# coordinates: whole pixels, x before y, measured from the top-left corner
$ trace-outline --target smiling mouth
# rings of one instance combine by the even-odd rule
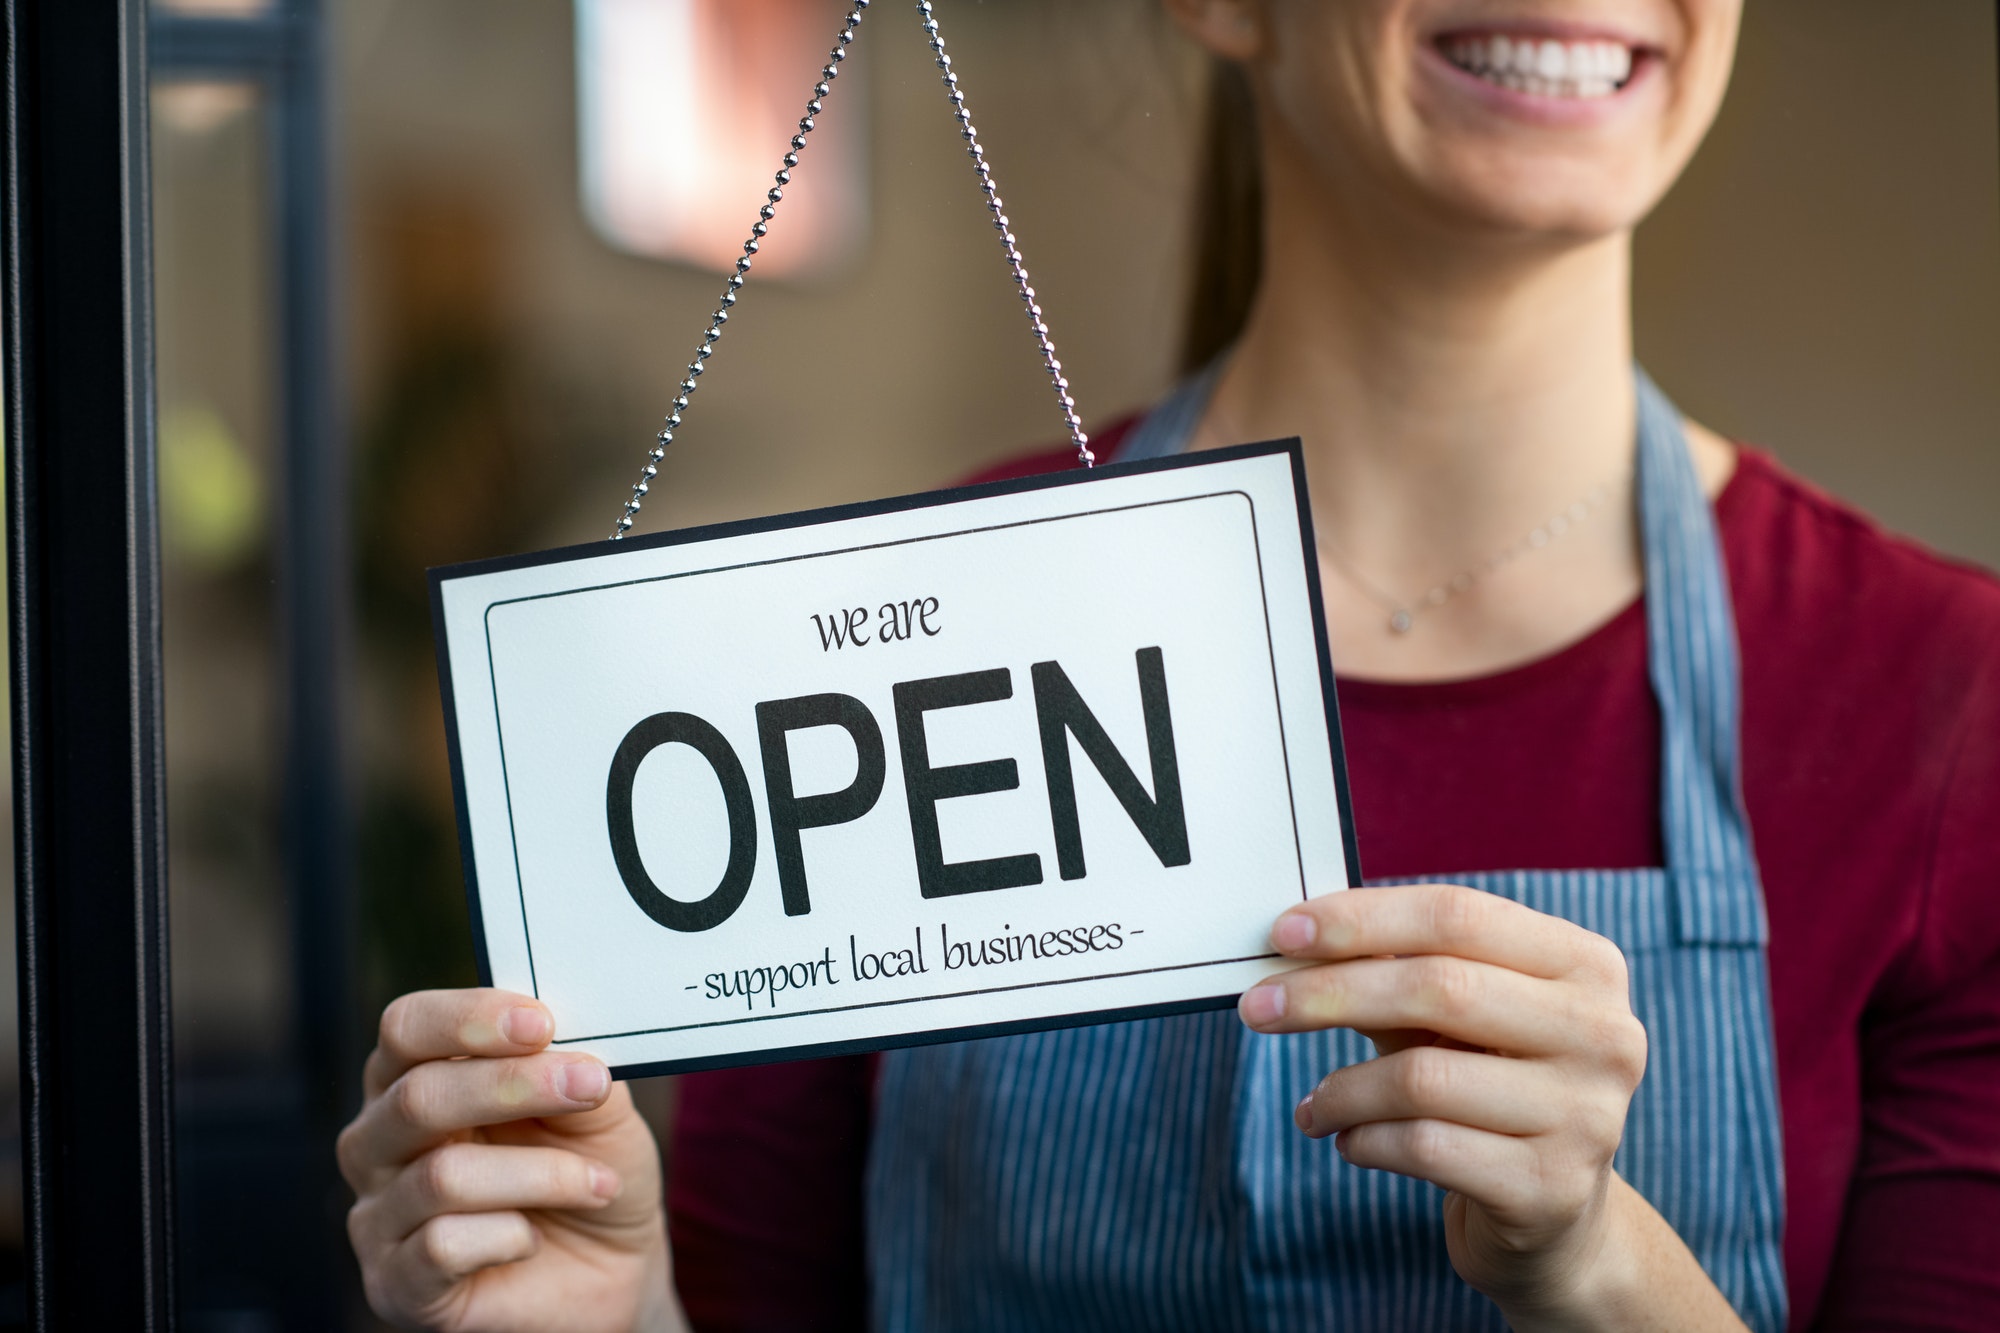
[[[1621,43],[1602,40],[1567,41],[1500,34],[1455,33],[1439,39],[1438,50],[1453,65],[1485,81],[1514,92],[1545,98],[1583,100],[1610,97],[1623,88],[1632,76],[1635,50]]]

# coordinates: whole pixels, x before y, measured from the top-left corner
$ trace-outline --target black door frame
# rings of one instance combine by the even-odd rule
[[[171,1329],[175,1321],[174,1118],[166,898],[161,618],[152,337],[148,99],[153,76],[243,80],[259,87],[268,127],[269,232],[273,238],[280,503],[273,527],[279,581],[284,865],[292,931],[293,1063],[302,1095],[282,1132],[325,1145],[355,1096],[345,768],[340,726],[347,610],[345,470],[333,369],[324,44],[319,0],[277,0],[268,13],[238,18],[149,13],[145,0],[0,0],[4,5],[4,171],[0,171],[0,332],[4,332],[9,629],[13,718],[24,1179],[30,1314],[37,1328]],[[287,1279],[331,1328],[344,1324],[338,1206],[298,1221],[324,1238]],[[329,1153],[305,1194],[338,1204]]]
[[[155,465],[145,4],[140,0],[5,0],[4,176],[0,176],[0,263],[4,268],[8,539],[25,1199],[31,1315],[38,1327],[164,1329],[173,1326],[171,1024],[168,987],[160,670],[161,636]]]

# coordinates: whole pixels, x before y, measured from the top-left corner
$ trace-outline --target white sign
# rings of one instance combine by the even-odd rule
[[[622,1075],[694,1069],[1219,1007],[1284,964],[1268,948],[1270,923],[1286,906],[1357,881],[1300,455],[1295,442],[1201,453],[453,567],[431,575],[465,866],[487,983],[539,996],[556,1014],[559,1045],[596,1053]]]

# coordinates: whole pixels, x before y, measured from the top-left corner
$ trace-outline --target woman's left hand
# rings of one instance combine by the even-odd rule
[[[1644,1272],[1665,1244],[1676,1267],[1694,1263],[1663,1222],[1612,1170],[1630,1102],[1646,1067],[1647,1035],[1630,1008],[1626,959],[1613,943],[1569,922],[1468,887],[1434,884],[1333,893],[1291,909],[1278,919],[1271,938],[1281,954],[1310,963],[1246,991],[1238,1006],[1247,1025],[1274,1034],[1347,1026],[1373,1040],[1379,1057],[1329,1073],[1295,1110],[1295,1121],[1311,1137],[1332,1136],[1346,1161],[1428,1180],[1450,1191],[1444,1206],[1450,1258],[1461,1277],[1493,1299],[1520,1327],[1589,1324],[1647,1288]]]

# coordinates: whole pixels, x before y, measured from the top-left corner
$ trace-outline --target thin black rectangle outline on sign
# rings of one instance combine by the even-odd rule
[[[1058,472],[628,538],[619,545],[626,550],[646,550],[791,529],[1142,474],[1284,454],[1290,465],[1303,553],[1316,551],[1301,443],[1293,438]],[[635,1077],[856,1053],[1227,1008],[1235,1004],[1234,992],[1219,995],[1111,1010],[1103,1010],[652,1063],[613,1066],[614,1077]],[[604,542],[432,568],[428,573],[461,858],[478,970],[483,986],[494,984],[473,851],[442,592],[445,581],[606,555]],[[1348,886],[1359,889],[1364,881],[1355,840],[1352,807],[1317,561],[1306,557],[1304,565]],[[1212,493],[1020,521],[846,549],[852,551],[1216,496],[1232,492]],[[1250,506],[1260,582],[1296,842],[1297,818],[1270,625],[1254,502]],[[827,551],[517,598],[488,607],[619,586],[842,553]],[[1278,956],[1266,953],[1248,958],[1172,965],[1154,971],[1222,965]],[[986,993],[979,991],[878,1002],[868,1007]],[[1064,984],[1133,975],[1122,973],[1033,984]],[[498,690],[493,684],[498,744]],[[522,897],[524,945],[529,941]],[[584,1036],[563,1042],[610,1039]],[[531,985],[536,985],[530,954]]]
[[[488,604],[483,614],[490,688],[493,696],[496,732],[523,930],[534,995],[539,998],[511,798],[490,621],[493,613],[504,607],[618,589],[931,542],[1211,500],[1238,497],[1245,503],[1257,569],[1273,695],[1274,711],[1286,779],[1301,902],[1309,899],[1289,753],[1254,498],[1246,491],[1229,489],[998,523],[832,549],[623,580],[501,600]],[[1240,957],[1054,979],[1040,982],[830,1006],[784,1013],[705,1021],[620,1032],[561,1038],[555,1046],[708,1029],[776,1018],[799,1018],[1056,985],[1070,985],[1250,961]]]

